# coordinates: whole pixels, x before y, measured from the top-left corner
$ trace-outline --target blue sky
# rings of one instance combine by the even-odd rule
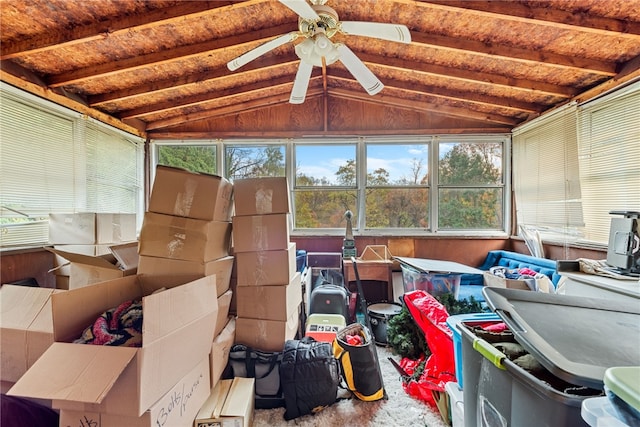
[[[356,149],[355,145],[313,145],[303,146],[297,145],[296,150],[296,164],[298,171],[306,175],[318,178],[324,177],[332,181],[335,181],[335,174],[340,166],[344,165],[348,160],[355,158]],[[427,172],[427,145],[403,145],[369,144],[368,149],[367,171],[371,172],[377,169],[382,168],[389,172],[391,182],[410,175],[410,170],[413,159],[422,159],[423,173]]]

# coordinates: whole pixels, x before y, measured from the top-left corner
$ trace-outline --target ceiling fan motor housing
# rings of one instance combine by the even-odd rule
[[[323,33],[330,38],[338,32],[339,28],[339,20],[338,15],[334,9],[325,5],[312,5],[312,7],[319,17],[318,20],[299,18],[299,31],[307,37],[312,37],[316,34]]]

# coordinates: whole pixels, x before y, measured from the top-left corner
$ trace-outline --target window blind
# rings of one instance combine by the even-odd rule
[[[143,157],[143,147],[141,138],[126,135],[122,132],[2,83],[0,87],[0,212],[0,247],[44,244],[48,242],[48,213],[103,212],[134,213],[141,214],[142,207]]]
[[[609,210],[627,210],[640,211],[640,82],[636,82],[626,88],[590,102],[580,105],[578,109],[578,118],[579,140],[578,146],[580,177],[582,188],[582,201],[585,223],[585,239],[607,244],[611,217]]]
[[[513,137],[513,185],[515,197],[516,224],[537,229],[544,239],[565,241],[569,238],[575,239],[583,232],[584,220],[582,213],[581,192],[577,155],[577,132],[575,116],[576,104],[571,104],[527,126],[514,130]]]

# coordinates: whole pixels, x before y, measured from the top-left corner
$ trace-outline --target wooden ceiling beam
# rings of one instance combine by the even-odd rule
[[[398,69],[404,71],[416,72],[440,76],[452,79],[488,85],[498,85],[506,88],[527,91],[532,91],[554,96],[559,97],[569,98],[577,94],[577,88],[556,85],[538,81],[523,79],[517,79],[495,74],[481,73],[474,71],[442,66],[420,62],[403,60],[360,52],[355,52],[362,61],[370,63],[380,67],[386,67]]]
[[[329,88],[329,95],[339,98],[350,99],[379,105],[392,106],[420,112],[435,112],[443,115],[476,120],[484,121],[506,125],[515,126],[519,121],[515,119],[495,114],[487,114],[467,109],[445,106],[439,104],[427,103],[420,101],[412,101],[379,93],[372,97],[365,92],[359,92],[343,89]]]
[[[245,85],[240,88],[236,87],[213,92],[208,92],[190,96],[180,99],[172,99],[167,101],[154,104],[146,105],[142,107],[121,112],[116,115],[119,119],[126,119],[135,117],[143,119],[146,116],[185,108],[199,105],[214,101],[220,101],[232,97],[237,97],[240,93],[244,96],[261,92],[267,89],[273,89],[282,86],[291,86],[293,83],[294,74],[257,82]]]
[[[512,21],[537,25],[544,25],[576,31],[588,32],[594,34],[608,36],[637,38],[640,33],[640,22],[627,21],[599,16],[589,15],[585,13],[577,13],[573,11],[560,9],[561,1],[557,5],[552,1],[541,2],[545,7],[534,7],[520,2],[504,1],[450,0],[418,0],[418,4],[423,7],[430,8],[462,8],[480,16],[491,15],[498,18]],[[630,3],[628,7],[633,7]]]
[[[243,113],[271,106],[284,104],[289,102],[290,93],[287,91],[278,94],[260,98],[256,98],[246,102],[231,105],[223,107],[213,106],[207,109],[203,109],[195,113],[181,114],[168,118],[149,122],[146,130],[151,131],[181,125],[189,122],[214,118],[219,118],[228,115]],[[321,93],[322,89],[309,89],[308,96],[316,95]]]
[[[488,44],[478,40],[472,40],[425,33],[411,32],[412,44],[416,44],[475,55],[493,58],[502,58],[524,63],[529,66],[535,65],[554,66],[580,70],[584,72],[593,73],[606,76],[612,76],[616,74],[616,64],[598,60],[562,55],[551,52],[537,51],[502,45]]]
[[[195,87],[209,81],[227,78],[234,78],[235,74],[230,74],[230,72],[226,65],[214,69],[189,75],[176,79],[167,79],[153,82],[135,87],[103,94],[88,97],[88,103],[92,106],[96,106],[133,99],[139,97],[143,97],[164,92],[170,92],[191,87]],[[296,64],[299,60],[295,54],[291,53],[283,56],[265,56],[257,59],[242,67],[242,73],[248,73],[254,71],[263,71],[268,69],[285,67],[291,65]]]
[[[144,13],[139,13],[112,20],[98,21],[88,25],[82,25],[59,31],[45,33],[33,38],[17,40],[3,43],[1,59],[15,58],[92,41],[132,32],[137,32],[170,24],[187,19],[191,19],[215,14],[226,11],[230,8],[238,8],[237,2],[212,0],[208,1],[180,2],[167,8],[151,10]],[[264,2],[269,0],[258,0]]]
[[[431,85],[410,83],[402,81],[385,79],[384,84],[387,88],[399,90],[406,93],[410,93],[423,96],[428,96],[490,106],[497,106],[503,108],[512,109],[519,112],[534,113],[538,114],[545,110],[546,106],[541,106],[536,104],[519,101],[515,99],[485,95],[443,87]],[[350,73],[346,71],[334,69],[328,74],[332,77],[347,80],[356,81]]]
[[[112,76],[122,73],[159,65],[179,60],[198,57],[209,52],[237,46],[238,45],[253,44],[257,45],[274,37],[289,32],[297,30],[297,24],[293,23],[241,34],[222,39],[217,39],[191,45],[176,47],[167,51],[161,51],[139,56],[87,67],[55,75],[48,78],[46,83],[51,87],[55,87],[73,84],[79,84],[86,80],[107,76]]]

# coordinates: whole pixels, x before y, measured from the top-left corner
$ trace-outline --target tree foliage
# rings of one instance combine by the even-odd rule
[[[482,143],[456,143],[438,162],[438,174],[439,186],[436,193],[431,189],[431,195],[438,198],[438,217],[440,229],[499,229],[502,225],[502,188],[501,145]],[[404,177],[391,181],[389,171],[379,168],[367,174],[365,195],[366,223],[367,228],[389,228],[426,229],[430,227],[429,216],[430,176],[422,158],[413,158]],[[343,228],[346,224],[344,214],[348,209],[354,213],[353,223],[357,225],[358,208],[357,193],[357,167],[355,159],[348,159],[336,170],[334,183],[326,177],[318,178],[297,172],[294,195],[296,228]],[[232,179],[267,176],[285,176],[284,145],[251,146],[233,145],[225,148],[225,168],[227,176]],[[198,172],[215,173],[216,156],[215,149],[205,146],[162,146],[159,153],[159,163],[175,166]]]

